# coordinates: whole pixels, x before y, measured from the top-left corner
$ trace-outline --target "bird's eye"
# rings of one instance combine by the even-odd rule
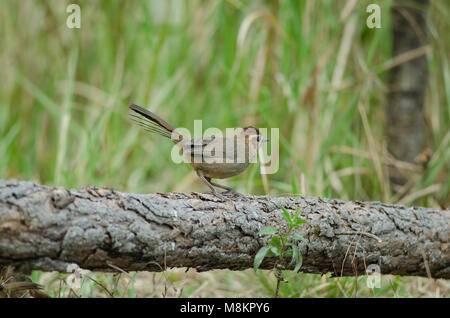
[[[261,138],[259,134],[257,137],[257,142],[260,142]]]

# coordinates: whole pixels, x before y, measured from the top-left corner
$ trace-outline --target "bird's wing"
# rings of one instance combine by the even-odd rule
[[[224,161],[228,158],[234,158],[234,153],[233,149],[227,152],[226,150],[227,142],[233,143],[233,141],[226,138],[221,137],[217,138],[213,136],[209,137],[195,139],[191,139],[183,144],[183,154],[195,160],[214,160],[217,162]]]

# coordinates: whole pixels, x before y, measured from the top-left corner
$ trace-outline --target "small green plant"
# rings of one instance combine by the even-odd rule
[[[278,294],[280,283],[286,281],[283,277],[283,272],[295,264],[293,271],[296,274],[302,266],[302,256],[298,248],[297,242],[301,241],[308,245],[307,240],[298,233],[291,233],[295,229],[301,228],[303,223],[308,223],[299,217],[300,211],[299,207],[292,216],[284,207],[280,206],[282,211],[282,215],[288,225],[287,231],[283,233],[278,229],[272,226],[263,227],[259,232],[260,235],[272,235],[271,239],[267,241],[267,245],[263,246],[256,254],[254,260],[254,270],[256,271],[260,266],[265,257],[279,257],[275,265],[275,275],[277,282],[275,297],[278,297]]]

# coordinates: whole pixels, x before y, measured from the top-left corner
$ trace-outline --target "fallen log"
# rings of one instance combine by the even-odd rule
[[[257,234],[264,225],[283,229],[287,226],[281,215],[280,205],[292,212],[301,207],[300,216],[308,222],[297,232],[308,240],[308,245],[300,241],[298,245],[303,257],[302,272],[324,274],[330,272],[335,276],[366,275],[366,268],[373,264],[384,274],[450,278],[450,266],[449,231],[450,211],[373,202],[349,202],[333,199],[298,197],[271,197],[259,196],[235,197],[225,202],[209,194],[193,193],[165,193],[143,194],[122,193],[108,188],[89,187],[75,190],[41,185],[28,181],[0,180],[0,266],[10,265],[23,272],[35,270],[67,272],[69,265],[74,263],[82,268],[98,271],[160,271],[167,268],[180,267],[194,268],[200,271],[219,269],[243,270],[252,267],[255,254],[269,238]],[[265,259],[260,268],[273,269],[275,258]]]

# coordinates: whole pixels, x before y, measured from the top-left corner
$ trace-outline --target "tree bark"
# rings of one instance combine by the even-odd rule
[[[419,154],[424,150],[425,136],[424,113],[425,95],[428,77],[428,68],[426,55],[424,54],[411,60],[399,64],[391,70],[390,79],[389,104],[386,111],[387,121],[388,150],[399,160],[413,163]],[[428,44],[427,33],[426,10],[429,0],[396,0],[392,9],[393,55],[396,59],[404,54],[423,48]],[[404,185],[408,180],[407,174],[393,167],[390,171],[390,179],[395,192],[395,185]]]
[[[255,254],[265,243],[268,237],[257,235],[263,226],[272,226],[284,230],[286,226],[279,207],[283,206],[291,212],[301,207],[301,217],[308,222],[298,231],[310,244],[298,243],[303,258],[302,272],[350,276],[365,274],[365,268],[372,264],[378,265],[382,274],[429,276],[436,278],[450,278],[449,211],[372,202],[346,202],[342,200],[298,197],[274,197],[250,196],[223,202],[211,195],[198,193],[168,193],[140,194],[122,193],[111,189],[91,187],[75,190],[39,185],[30,181],[0,180],[0,266],[9,264],[24,272],[35,270],[66,272],[69,264],[76,263],[82,268],[98,271],[115,271],[118,267],[127,271],[158,271],[174,267],[188,267],[203,271],[218,269],[242,270],[252,267]],[[264,269],[272,269],[276,259],[266,259],[260,266]]]

